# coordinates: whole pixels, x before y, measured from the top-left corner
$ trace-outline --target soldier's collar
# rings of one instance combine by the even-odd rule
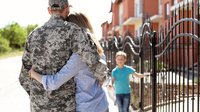
[[[64,22],[65,20],[65,18],[58,14],[54,14],[50,16],[52,17],[50,18],[55,19],[63,19]]]

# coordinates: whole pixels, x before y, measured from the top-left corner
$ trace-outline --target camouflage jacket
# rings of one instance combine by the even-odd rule
[[[73,52],[79,54],[83,62],[85,62],[97,78],[98,80],[103,81],[106,79],[106,75],[105,71],[107,70],[106,63],[101,61],[95,44],[91,40],[88,36],[86,32],[75,24],[70,22],[65,21],[60,15],[52,15],[49,21],[44,24],[44,25],[37,28],[32,32],[28,36],[25,44],[25,48],[22,59],[22,67],[19,78],[19,81],[21,85],[30,96],[31,110],[33,112],[74,112],[76,108],[75,101],[75,84],[73,79],[71,79],[67,82],[57,89],[53,91],[46,91],[41,84],[34,79],[31,79],[28,75],[29,70],[31,69],[32,65],[35,65],[35,71],[41,74],[54,74],[58,72],[66,63]]]

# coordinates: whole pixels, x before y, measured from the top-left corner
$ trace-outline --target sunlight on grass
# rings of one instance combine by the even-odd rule
[[[23,52],[23,50],[21,49],[19,50],[13,50],[9,52],[5,53],[0,53],[0,59],[9,58],[9,57],[22,56]]]

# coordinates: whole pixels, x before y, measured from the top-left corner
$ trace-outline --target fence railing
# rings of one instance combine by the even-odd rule
[[[132,107],[139,108],[144,111],[158,112],[156,111],[165,112],[199,112],[199,77],[200,63],[199,59],[200,55],[200,28],[199,30],[200,23],[199,19],[200,15],[199,10],[199,0],[197,4],[192,1],[192,3],[183,3],[182,9],[180,6],[171,13],[171,16],[165,24],[165,26],[158,32],[153,31],[152,26],[152,22],[148,19],[144,19],[144,23],[141,30],[140,37],[138,41],[134,41],[134,37],[127,36],[123,38],[114,36],[112,39],[100,42],[104,49],[104,52],[107,58],[108,67],[112,70],[116,65],[115,59],[115,55],[117,51],[123,51],[127,53],[127,61],[125,64],[133,67],[137,72],[142,73],[150,74],[150,77],[146,79],[139,79],[132,77],[130,82],[131,88],[131,97]]]

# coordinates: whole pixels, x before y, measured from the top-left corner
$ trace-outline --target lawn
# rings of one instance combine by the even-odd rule
[[[14,50],[13,50],[9,52],[4,53],[0,53],[0,59],[9,58],[10,57],[21,56],[23,53],[23,49],[16,49]]]

